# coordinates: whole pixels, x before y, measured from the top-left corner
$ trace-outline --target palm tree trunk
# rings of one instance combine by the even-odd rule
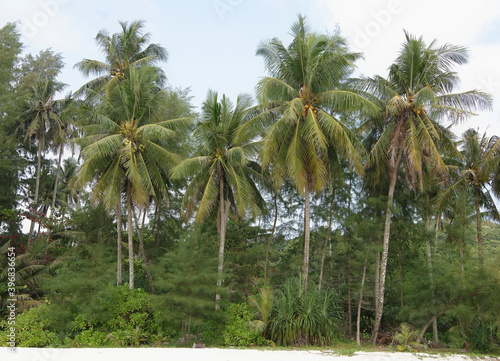
[[[58,185],[60,173],[61,163],[63,152],[63,143],[61,143],[59,149],[59,154],[57,167],[56,172],[56,177],[54,187],[52,203],[51,207],[52,211],[52,213],[54,212]]]
[[[390,168],[390,183],[385,217],[384,234],[383,244],[382,261],[380,267],[380,279],[378,295],[378,301],[375,313],[375,319],[372,342],[376,344],[383,312],[386,276],[389,247],[390,232],[393,201],[396,182],[399,165],[402,157],[402,152],[403,148],[400,147],[397,158],[394,165]]]
[[[139,243],[139,250],[138,254],[139,258],[143,259],[144,260],[145,259],[144,246],[142,234],[142,229],[139,223],[137,215],[135,211],[135,209],[133,209],[133,214],[134,220],[136,227],[138,235]],[[144,212],[145,214],[145,209]]]
[[[222,285],[223,276],[224,254],[226,231],[227,220],[229,208],[229,202],[225,202],[224,191],[224,183],[222,171],[220,170],[219,190],[220,194],[219,206],[220,228],[219,230],[220,234],[219,257],[218,262],[218,276],[217,283],[216,302],[215,309],[216,311],[220,309],[220,301],[221,297],[220,293]]]
[[[41,167],[42,145],[43,143],[39,138],[38,143],[38,155],[37,153],[38,160],[36,174],[36,183],[35,187],[34,204],[36,206],[38,202],[39,193],[40,177]],[[28,237],[28,241],[32,239],[35,223],[32,219],[31,223]]]
[[[352,310],[351,287],[351,260],[350,243],[351,237],[350,226],[347,229],[347,270],[348,302],[348,334],[351,339],[352,336]],[[353,181],[349,180],[349,188],[348,211],[348,217],[352,216],[351,215],[352,187],[352,182]]]
[[[132,199],[131,190],[131,184],[129,180],[127,183],[127,216],[128,240],[129,262],[129,288],[132,289],[134,288],[134,260],[133,239],[132,208],[132,204],[131,197]]]
[[[157,199],[157,210],[155,220],[156,218],[156,248],[159,248],[160,242],[160,219],[161,205],[161,201],[158,201]]]
[[[309,190],[310,185],[308,180],[305,189],[305,197],[304,220],[304,235],[305,239],[304,244],[304,260],[302,280],[303,282],[303,290],[305,291],[307,288],[309,268],[309,262],[310,240],[310,188]]]
[[[363,272],[362,277],[360,289],[358,305],[357,312],[357,318],[356,341],[358,346],[362,345],[361,344],[360,337],[360,324],[362,303],[363,297],[363,293],[366,276],[367,267],[367,263],[369,254],[369,248],[370,246],[368,245],[367,253],[364,262]]]
[[[271,234],[266,247],[266,255],[264,267],[264,282],[267,283],[267,275],[268,267],[269,253],[270,247],[275,233],[278,216],[277,197],[275,194],[274,198],[274,202],[275,214],[273,226]]]
[[[122,234],[121,211],[121,199],[119,199],[117,205],[117,211],[116,215],[117,219],[117,285],[120,286],[122,285]]]
[[[427,256],[427,260],[429,273],[429,277],[431,292],[431,303],[434,310],[436,304],[435,295],[433,273],[432,256],[429,230],[431,215],[428,211],[425,222],[425,227]],[[437,321],[437,317],[433,322],[433,339],[435,343],[438,343],[438,336]],[[427,195],[427,201],[429,204],[429,195]]]
[[[334,193],[333,190],[331,195],[332,197],[330,204],[329,213],[329,219],[328,224],[327,235],[325,239],[324,245],[321,262],[320,273],[318,285],[318,290],[321,290],[324,268],[324,262],[326,257],[326,253],[328,242],[330,241],[331,231],[332,217],[332,213],[334,202]]]
[[[58,184],[59,180],[60,170],[61,163],[63,151],[63,143],[60,144],[58,162],[56,172],[56,177],[54,186],[52,202],[51,207],[51,217],[54,213],[55,209],[55,205],[57,193]],[[51,233],[51,229],[49,228],[47,232],[47,245],[49,244]],[[48,249],[47,247],[46,254],[47,256],[47,251]]]
[[[481,266],[483,263],[483,259],[482,240],[481,221],[481,217],[479,199],[479,189],[477,185],[475,188],[475,195],[476,217],[477,233],[478,249],[478,253],[479,259]]]

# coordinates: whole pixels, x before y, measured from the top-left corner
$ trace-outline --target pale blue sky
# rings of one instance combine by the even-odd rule
[[[72,66],[84,58],[103,59],[95,44],[94,38],[99,29],[106,29],[111,33],[119,30],[118,20],[129,21],[140,19],[146,20],[146,30],[152,34],[151,41],[165,46],[170,54],[169,60],[163,67],[171,86],[185,88],[190,87],[194,105],[199,106],[210,88],[227,95],[234,100],[237,94],[244,92],[252,94],[256,82],[266,74],[261,58],[254,56],[259,41],[278,36],[286,45],[291,40],[287,32],[299,13],[306,15],[313,30],[319,32],[332,31],[337,24],[355,49],[364,53],[365,59],[357,63],[359,72],[371,76],[375,74],[386,76],[386,70],[396,55],[404,38],[403,28],[416,35],[422,35],[428,43],[435,39],[440,43],[448,42],[469,47],[471,54],[471,63],[457,69],[462,80],[462,90],[479,89],[492,93],[495,99],[494,112],[486,112],[456,129],[458,134],[469,127],[478,128],[483,131],[489,126],[488,133],[500,135],[500,68],[497,64],[500,53],[500,2],[496,0],[475,0],[473,8],[470,3],[445,0],[309,0],[197,0],[193,1],[125,0],[21,0],[8,2],[4,0],[0,8],[0,24],[20,20],[20,27],[27,52],[35,53],[48,47],[63,54],[66,65],[60,80],[70,85],[68,89],[75,91],[86,81]]]

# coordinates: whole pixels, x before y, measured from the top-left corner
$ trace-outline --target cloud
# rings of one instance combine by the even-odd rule
[[[500,73],[496,64],[500,51],[500,44],[489,36],[491,30],[500,27],[500,3],[496,0],[479,0],[469,3],[429,0],[402,0],[344,1],[315,0],[316,4],[324,9],[324,20],[330,30],[338,24],[344,36],[348,38],[353,49],[363,52],[365,59],[357,64],[361,72],[368,76],[376,74],[386,76],[388,67],[395,58],[404,40],[403,28],[414,35],[423,37],[427,44],[437,38],[438,44],[450,43],[468,47],[471,57],[469,64],[455,68],[462,81],[458,91],[478,89],[491,93],[495,99],[493,112],[480,112],[479,116],[455,129],[458,134],[469,127],[478,128],[483,132],[487,127],[489,134],[500,134]]]

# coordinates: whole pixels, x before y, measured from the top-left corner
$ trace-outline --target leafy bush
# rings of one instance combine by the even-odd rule
[[[33,307],[28,310],[17,315],[16,319],[15,332],[16,346],[23,347],[36,347],[57,346],[61,344],[60,340],[54,332],[50,331],[50,323],[47,317],[45,317],[44,312],[49,306],[44,304],[37,307]],[[0,332],[0,346],[7,346],[10,338],[10,327],[7,321],[1,321],[0,328],[4,330]]]
[[[260,336],[258,332],[250,328],[249,324],[253,319],[253,312],[246,302],[241,304],[231,304],[228,309],[229,318],[223,333],[224,344],[228,346],[247,346],[252,345],[259,346],[267,344],[267,342],[264,338]]]
[[[74,342],[76,346],[81,347],[81,346],[88,347],[95,347],[104,346],[109,344],[109,340],[104,332],[94,330],[92,326],[91,328],[83,331],[75,337]]]

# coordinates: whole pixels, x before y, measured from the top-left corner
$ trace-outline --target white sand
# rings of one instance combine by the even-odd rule
[[[8,348],[0,348],[0,361],[109,361],[188,361],[192,360],[201,361],[333,361],[378,361],[395,360],[399,361],[434,360],[464,361],[472,359],[463,355],[443,356],[434,356],[423,354],[376,352],[356,352],[354,356],[339,355],[333,351],[271,351],[208,348],[204,349],[172,348],[137,348],[79,349],[54,349],[16,348],[14,353]],[[494,358],[483,358],[480,360],[498,360]]]

